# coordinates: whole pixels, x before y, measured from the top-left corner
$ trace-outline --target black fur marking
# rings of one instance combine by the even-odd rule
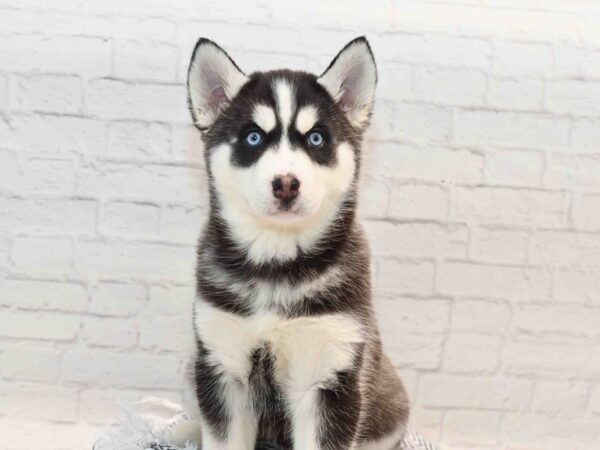
[[[202,417],[211,428],[214,434],[223,440],[226,438],[229,419],[226,407],[223,386],[221,382],[221,374],[218,368],[211,364],[208,360],[208,352],[201,341],[197,340],[197,357],[195,365],[195,372],[194,376],[195,380],[196,393]]]
[[[283,448],[291,448],[289,433],[291,426],[285,407],[284,397],[281,388],[276,382],[274,376],[274,357],[270,350],[269,346],[266,344],[254,351],[251,357],[252,363],[252,368],[249,379],[249,384],[255,413],[258,418],[258,441],[276,443]]]
[[[337,373],[337,381],[332,386],[319,391],[320,401],[319,408],[321,412],[321,426],[319,432],[321,448],[329,450],[343,450],[349,448],[358,432],[360,410],[361,406],[361,396],[358,381],[358,369],[353,369]]]

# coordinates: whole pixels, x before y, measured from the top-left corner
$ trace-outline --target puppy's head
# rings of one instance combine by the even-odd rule
[[[244,74],[227,54],[212,41],[200,38],[194,50],[188,74],[188,89],[191,113],[195,124],[203,133],[211,193],[222,217],[234,227],[256,230],[275,230],[288,233],[298,233],[332,219],[339,207],[353,192],[358,170],[360,142],[372,110],[376,78],[375,62],[366,39],[361,37],[348,43],[321,76],[285,70]]]

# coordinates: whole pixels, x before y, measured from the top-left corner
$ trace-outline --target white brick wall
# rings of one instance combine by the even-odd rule
[[[368,160],[362,208],[373,250],[378,309],[386,347],[405,380],[414,406],[412,426],[449,449],[524,450],[590,450],[600,448],[600,1],[587,0],[336,0],[283,2],[272,0],[197,1],[125,0],[96,1],[0,0],[0,433],[3,449],[79,450],[89,446],[95,432],[117,416],[117,403],[151,393],[180,400],[185,348],[189,345],[195,242],[206,209],[203,166],[197,133],[190,127],[183,84],[191,48],[201,34],[222,43],[247,71],[284,66],[320,71],[347,40],[364,32],[369,36],[379,64],[378,103],[367,146]]]

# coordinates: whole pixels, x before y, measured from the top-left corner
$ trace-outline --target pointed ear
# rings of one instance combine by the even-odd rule
[[[187,86],[189,103],[194,123],[198,128],[204,131],[212,125],[222,110],[226,108],[248,79],[226,52],[213,42],[202,37],[197,42],[193,52],[188,72]]]
[[[375,61],[367,40],[364,36],[351,40],[334,59],[324,73],[317,80],[325,88],[346,114],[352,125],[359,128],[363,127],[367,124],[372,109],[377,78]]]

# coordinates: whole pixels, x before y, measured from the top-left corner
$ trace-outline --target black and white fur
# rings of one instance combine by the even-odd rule
[[[197,286],[194,319],[197,347],[194,371],[195,387],[201,414],[204,450],[251,450],[261,441],[296,450],[341,449],[393,449],[403,438],[408,417],[407,393],[383,352],[371,300],[369,249],[355,215],[363,133],[372,111],[377,69],[367,40],[362,37],[348,43],[321,76],[288,70],[244,74],[221,48],[207,39],[200,39],[194,50],[188,74],[189,103],[194,123],[202,132],[209,183],[210,213],[198,249]],[[253,146],[247,142],[252,131],[261,135],[261,145]],[[280,180],[288,180],[284,191]]]

